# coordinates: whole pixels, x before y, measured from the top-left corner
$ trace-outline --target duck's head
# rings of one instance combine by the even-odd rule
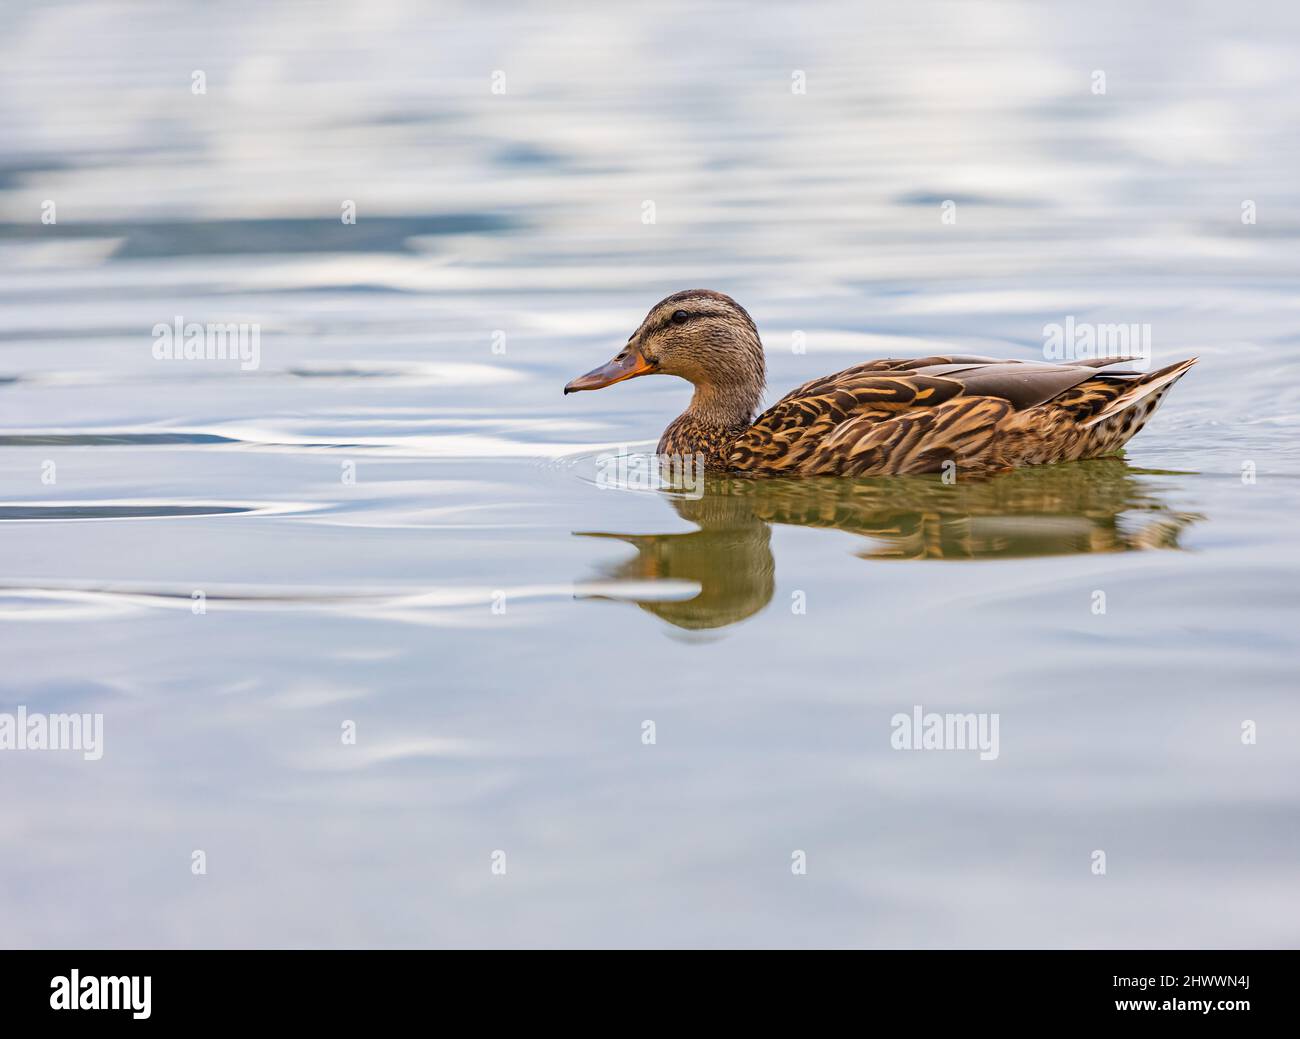
[[[764,351],[755,325],[746,310],[725,294],[703,289],[692,289],[670,295],[653,307],[622,350],[609,362],[567,383],[564,393],[597,389],[647,374],[676,375],[696,386],[695,409],[712,413],[720,420],[733,421],[742,414],[747,423],[761,398],[765,382]]]

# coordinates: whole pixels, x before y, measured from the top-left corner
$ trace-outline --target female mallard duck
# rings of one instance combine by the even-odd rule
[[[972,356],[942,356],[868,361],[799,386],[754,420],[765,385],[764,351],[754,322],[739,304],[719,292],[697,289],[676,293],[656,304],[616,358],[567,384],[564,393],[596,389],[645,374],[670,374],[689,380],[696,388],[689,408],[666,428],[657,448],[659,455],[703,456],[708,469],[753,475],[835,475],[864,476],[934,472],[951,460],[964,472],[985,472],[1113,454],[1144,425],[1172,385],[1195,363],[1195,357],[1148,374],[1110,368],[1124,359],[1098,359],[1065,364],[1032,363]]]

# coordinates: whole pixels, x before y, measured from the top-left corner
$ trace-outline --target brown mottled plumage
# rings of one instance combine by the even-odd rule
[[[1112,454],[1141,429],[1173,384],[1196,362],[1192,358],[1148,374],[1116,368],[1126,359],[1102,359],[1063,364],[1030,363],[973,356],[939,356],[869,361],[803,384],[754,419],[765,385],[765,362],[757,329],[745,309],[725,295],[708,290],[689,290],[671,295],[653,307],[622,352],[609,363],[567,384],[565,392],[598,388],[644,374],[673,374],[692,382],[696,390],[689,408],[666,428],[657,450],[661,455],[703,455],[708,469],[750,475],[840,475],[865,476],[935,472],[951,461],[965,472],[984,472]]]

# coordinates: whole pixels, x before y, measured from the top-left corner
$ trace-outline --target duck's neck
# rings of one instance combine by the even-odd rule
[[[761,386],[709,384],[697,384],[690,404],[684,415],[690,416],[699,424],[731,429],[750,426],[761,400],[762,390]]]
[[[658,448],[660,455],[704,456],[707,464],[714,465],[720,460],[735,439],[750,426],[761,400],[762,387],[724,386],[709,384],[697,384],[689,407],[665,431]]]

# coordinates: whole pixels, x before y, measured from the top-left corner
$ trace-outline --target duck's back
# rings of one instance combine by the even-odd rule
[[[935,472],[951,461],[964,473],[1111,455],[1140,430],[1172,385],[1196,362],[1193,358],[1149,374],[1127,370],[1121,361],[1103,359],[1056,365],[967,356],[873,360],[804,384],[782,398],[736,438],[720,460],[722,468],[757,475],[841,475],[862,476]]]

